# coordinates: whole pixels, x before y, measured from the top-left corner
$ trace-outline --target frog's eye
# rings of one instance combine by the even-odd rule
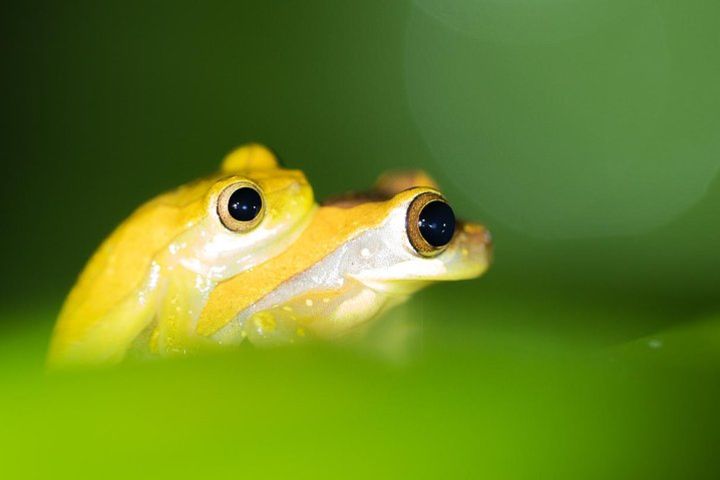
[[[264,214],[264,204],[262,196],[258,187],[248,182],[239,182],[229,186],[223,190],[218,199],[217,207],[217,211],[221,221],[227,229],[237,232],[242,232],[247,231],[255,227],[261,221]]]
[[[411,203],[408,209],[406,220],[406,228],[409,240],[414,249],[423,256],[433,256],[441,253],[450,242],[454,234],[455,228],[455,218],[453,210],[442,196],[433,192],[427,192],[417,196]]]

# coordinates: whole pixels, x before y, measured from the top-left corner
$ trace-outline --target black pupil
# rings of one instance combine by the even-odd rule
[[[421,211],[418,220],[418,225],[420,233],[427,242],[434,247],[441,247],[447,245],[453,237],[455,226],[455,217],[452,208],[446,203],[442,201],[432,201],[425,206]]]
[[[228,207],[229,212],[232,217],[239,221],[250,221],[257,217],[262,207],[262,200],[259,194],[254,188],[244,187],[236,190],[230,197]]]

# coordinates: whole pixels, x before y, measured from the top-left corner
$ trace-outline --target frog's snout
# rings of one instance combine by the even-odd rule
[[[483,225],[469,222],[458,221],[456,227],[454,238],[450,247],[451,255],[448,261],[448,266],[450,271],[454,271],[461,277],[469,278],[477,276],[483,273],[488,267],[491,262],[492,258],[493,245],[492,236],[488,229]]]
[[[466,246],[472,246],[476,248],[481,248],[489,253],[492,251],[493,245],[492,236],[489,230],[483,225],[475,223],[459,221],[456,230],[457,241]]]

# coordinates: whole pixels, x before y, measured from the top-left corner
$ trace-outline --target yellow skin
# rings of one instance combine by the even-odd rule
[[[432,281],[475,278],[487,269],[490,252],[489,234],[481,225],[459,223],[449,246],[430,255],[420,254],[409,239],[406,226],[410,205],[422,194],[439,194],[433,181],[421,172],[384,175],[369,194],[341,197],[320,207],[314,201],[312,190],[301,172],[280,168],[273,154],[260,145],[247,145],[228,155],[220,172],[160,196],[142,206],[113,232],[91,259],[65,303],[56,326],[48,356],[51,366],[114,364],[130,356],[164,356],[192,353],[203,347],[236,344],[248,338],[254,344],[283,344],[307,338],[332,338],[347,334]],[[264,211],[260,221],[245,231],[231,231],[224,225],[218,213],[223,191],[240,182],[252,184],[263,196]]]

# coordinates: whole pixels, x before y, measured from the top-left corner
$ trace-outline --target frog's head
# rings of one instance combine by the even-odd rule
[[[358,224],[365,222],[367,227],[347,244],[347,255],[353,260],[347,264],[347,276],[359,281],[371,289],[391,295],[396,294],[405,295],[433,282],[440,281],[470,279],[480,276],[488,268],[491,256],[491,236],[483,225],[457,220],[451,206],[430,178],[417,173],[412,176],[395,174],[395,181],[399,178],[421,186],[414,186],[395,193],[394,189],[408,186],[400,182],[391,189],[376,188],[375,192],[392,196],[382,201],[370,197],[366,204],[361,200],[354,206],[345,204],[348,216],[353,217],[352,222]],[[381,178],[379,188],[384,184]]]
[[[271,151],[260,145],[251,144],[239,148],[228,155],[222,163],[221,172],[209,180],[199,207],[202,211],[197,222],[170,244],[168,249],[185,268],[208,276],[216,281],[223,280],[262,262],[280,252],[300,234],[307,225],[312,213],[316,208],[312,189],[302,171],[282,168]]]

